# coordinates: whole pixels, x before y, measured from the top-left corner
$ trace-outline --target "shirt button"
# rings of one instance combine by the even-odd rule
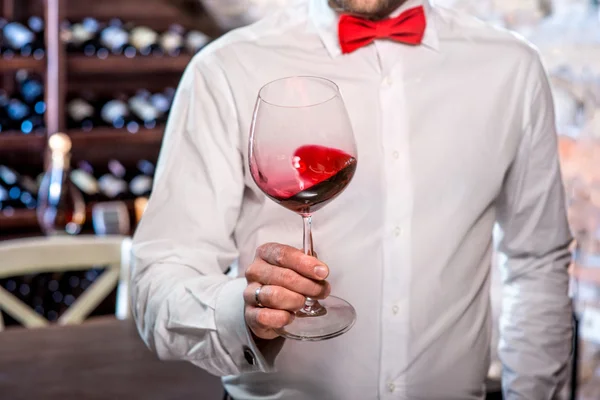
[[[392,311],[394,315],[398,314],[399,311],[399,307],[396,305],[395,304],[392,308]]]
[[[396,237],[400,237],[402,234],[402,229],[400,227],[396,227],[394,230],[394,234]]]
[[[243,354],[245,359],[248,364],[253,365],[255,364],[255,358],[254,354],[251,349],[245,346],[244,346],[243,350]]]
[[[392,80],[391,76],[386,76],[384,79],[384,85],[389,87],[390,86],[393,84],[393,78]]]
[[[394,392],[396,387],[395,388],[395,384],[390,382],[388,385],[388,389],[390,392]]]
[[[392,155],[394,159],[398,159],[400,156],[399,152],[398,151],[394,151],[392,154]]]

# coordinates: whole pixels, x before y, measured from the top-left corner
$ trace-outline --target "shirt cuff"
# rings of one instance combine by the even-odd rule
[[[239,374],[253,372],[273,372],[275,359],[283,344],[284,338],[261,342],[260,347],[255,341],[250,330],[245,323],[243,293],[248,284],[245,278],[239,278],[227,282],[220,290],[215,307],[215,320],[218,336],[223,347],[228,353],[237,368]]]

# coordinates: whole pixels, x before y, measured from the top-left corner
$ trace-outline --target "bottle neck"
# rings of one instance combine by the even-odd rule
[[[68,152],[67,154],[55,151],[51,153],[48,167],[45,175],[46,187],[47,204],[57,208],[62,201],[64,201],[64,194],[67,189],[68,179],[69,159]]]
[[[68,175],[70,168],[70,155],[60,152],[52,152],[51,155],[49,169],[54,179],[58,179],[58,174],[63,173],[61,180],[65,180]]]

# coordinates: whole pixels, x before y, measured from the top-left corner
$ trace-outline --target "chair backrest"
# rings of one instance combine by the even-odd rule
[[[0,279],[17,276],[49,272],[59,272],[76,271],[97,266],[105,266],[106,270],[95,280],[59,318],[57,323],[63,325],[81,323],[110,293],[117,285],[117,305],[116,314],[117,318],[124,319],[130,317],[130,309],[128,301],[128,291],[131,238],[123,236],[77,236],[39,237],[4,241],[0,241]],[[49,325],[48,321],[19,299],[0,286],[0,308],[26,327],[39,327]],[[0,312],[0,332],[4,326]]]

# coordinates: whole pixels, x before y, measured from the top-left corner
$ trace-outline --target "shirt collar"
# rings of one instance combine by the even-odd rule
[[[339,14],[329,7],[328,0],[310,0],[309,7],[309,17],[315,26],[322,41],[332,57],[340,56],[342,53],[339,42],[338,33],[338,28]],[[431,4],[429,0],[408,0],[390,15],[390,17],[395,17],[408,9],[422,5],[424,7],[427,21],[427,25],[422,44],[427,47],[437,51],[439,48],[439,40],[435,25],[435,21]]]

